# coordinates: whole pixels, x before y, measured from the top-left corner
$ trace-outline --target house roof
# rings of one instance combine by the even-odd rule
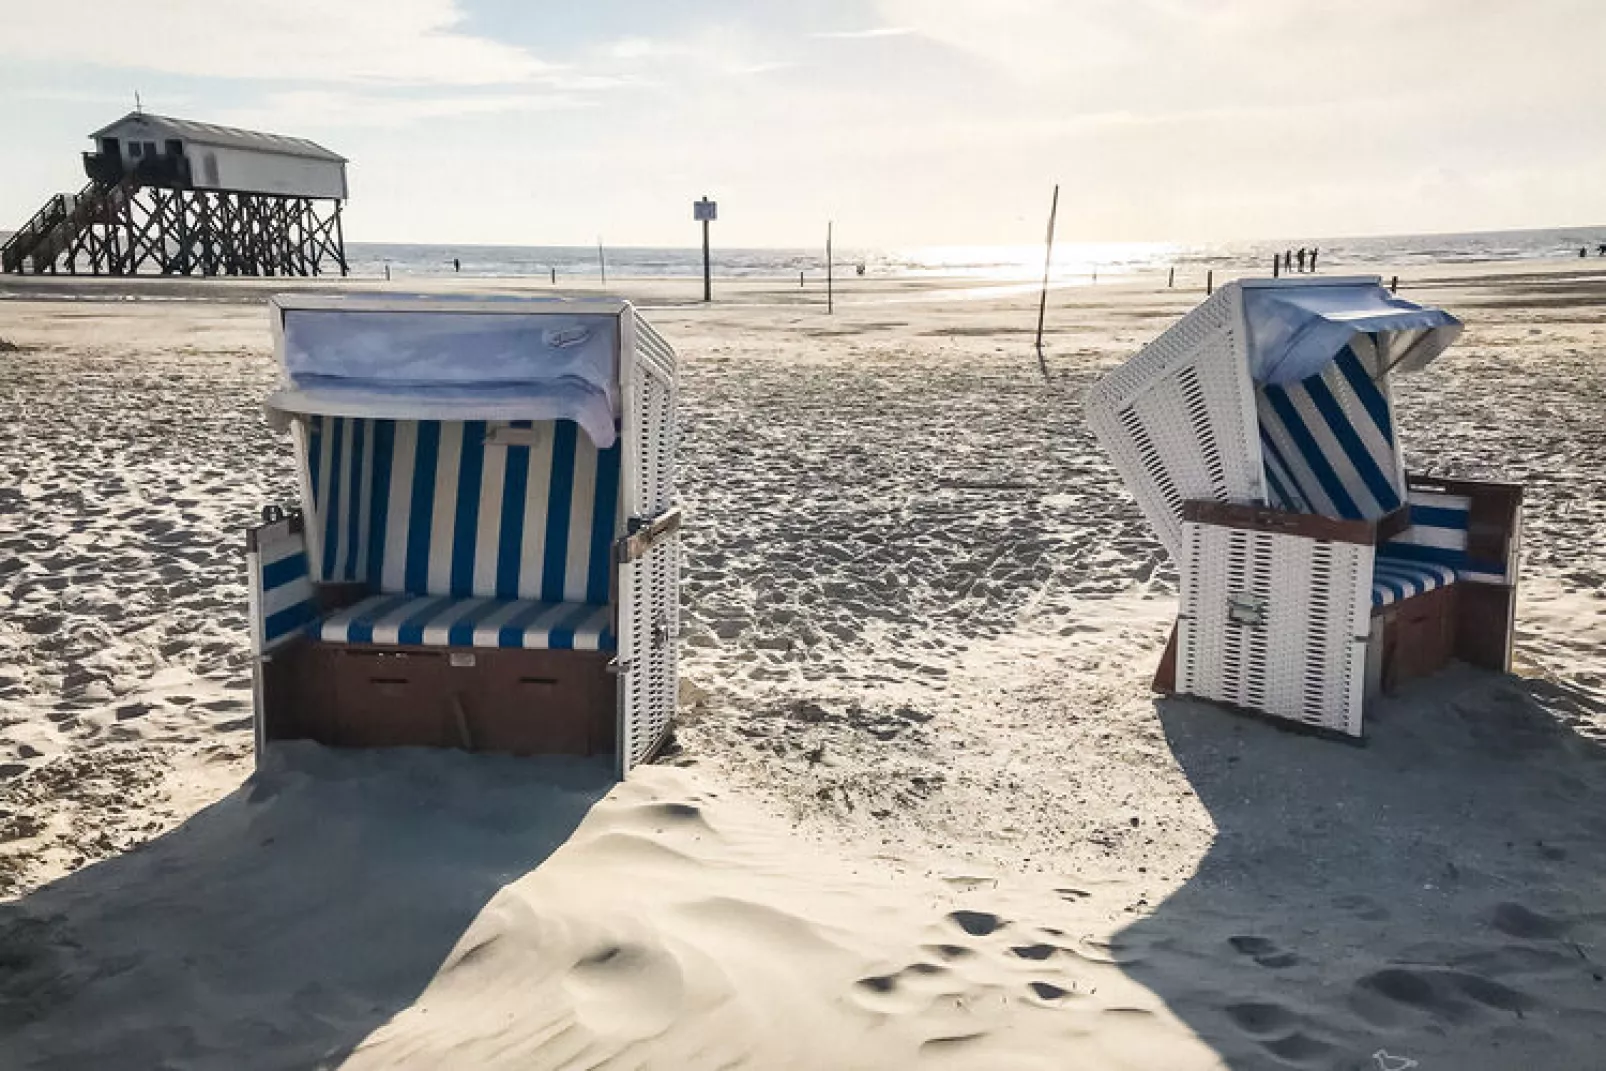
[[[247,130],[135,111],[89,135],[96,140],[132,123],[146,129],[155,137],[180,139],[201,144],[304,157],[342,163],[347,162],[345,158],[307,139]]]

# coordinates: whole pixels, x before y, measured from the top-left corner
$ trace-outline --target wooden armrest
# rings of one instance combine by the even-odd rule
[[[681,525],[682,515],[679,507],[673,507],[641,525],[628,535],[618,540],[615,545],[615,560],[621,563],[636,560],[648,553],[652,547],[664,537],[677,531]]]
[[[1225,527],[1295,536],[1304,538],[1371,545],[1377,543],[1379,527],[1376,522],[1361,520],[1338,520],[1315,514],[1289,512],[1261,506],[1219,502],[1212,500],[1191,500],[1183,504],[1183,520]]]

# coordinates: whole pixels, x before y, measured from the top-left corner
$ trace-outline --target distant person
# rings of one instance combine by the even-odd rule
[[[863,262],[856,265],[856,274],[861,277],[866,274],[866,266]]]
[[[1319,252],[1319,247],[1312,247],[1310,255],[1310,259],[1309,270],[1314,273],[1316,270],[1317,256]]]
[[[1606,243],[1602,243],[1597,246],[1597,256],[1606,257]]]
[[[1293,255],[1291,250],[1285,250],[1284,257],[1284,272],[1291,272],[1293,267]]]
[[[460,272],[461,268],[460,260],[454,256],[453,263],[454,269],[454,273]]]
[[[1587,247],[1581,245],[1579,252],[1580,258],[1587,258],[1588,252]]]
[[[1297,253],[1297,267],[1299,272],[1303,273],[1305,270],[1307,254],[1305,247],[1300,247]]]

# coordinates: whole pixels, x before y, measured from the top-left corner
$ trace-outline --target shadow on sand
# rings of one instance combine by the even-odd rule
[[[1160,997],[1234,1069],[1304,1067],[1389,1071],[1520,1067],[1543,1071],[1606,1066],[1606,715],[1600,694],[1553,682],[1501,678],[1458,667],[1369,711],[1367,747],[1299,735],[1194,702],[1167,700],[1157,706],[1172,751],[1218,827],[1216,840],[1188,883],[1120,936],[1126,971]]]
[[[301,1068],[337,1065],[364,1037],[418,997],[469,925],[497,892],[556,851],[614,783],[608,761],[512,758],[418,751],[337,752],[306,744],[280,744],[242,788],[135,852],[83,869],[0,910],[0,1066],[31,1068],[214,1066],[220,1052],[254,1065]]]

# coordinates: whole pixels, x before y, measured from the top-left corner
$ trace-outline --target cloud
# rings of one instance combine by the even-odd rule
[[[809,33],[810,37],[820,39],[855,40],[907,36],[916,33],[912,27],[904,26],[881,26],[866,29],[834,31],[824,31]]]
[[[327,90],[300,90],[268,94],[260,104],[227,112],[219,117],[220,122],[251,128],[279,129],[332,128],[396,129],[421,121],[494,114],[566,111],[596,106],[595,100],[578,94],[559,92],[527,92],[415,97],[371,93]]]
[[[53,64],[74,63],[113,69],[151,70],[180,76],[334,83],[382,83],[412,85],[487,85],[529,83],[558,70],[525,50],[467,32],[455,0],[155,0],[142,4],[97,2],[93,0],[54,0],[29,6],[26,17],[13,13],[7,20],[15,31],[0,36],[0,57]]]

